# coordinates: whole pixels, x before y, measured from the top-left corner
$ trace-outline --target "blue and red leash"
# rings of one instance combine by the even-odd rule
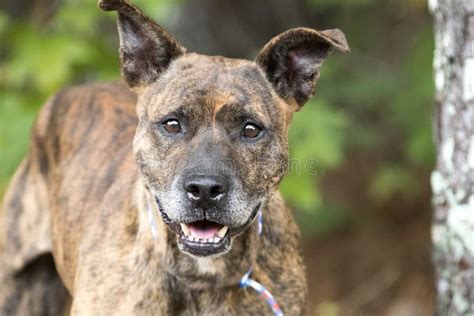
[[[242,288],[247,288],[249,287],[256,291],[266,302],[272,310],[275,316],[284,316],[283,312],[273,296],[263,285],[256,281],[250,278],[252,272],[252,268],[241,278],[239,285]],[[258,235],[260,236],[262,232],[263,224],[263,215],[261,210],[259,210],[258,215]]]

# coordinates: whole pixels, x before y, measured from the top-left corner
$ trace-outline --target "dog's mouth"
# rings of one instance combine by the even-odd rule
[[[196,256],[208,256],[215,255],[226,252],[230,249],[231,244],[229,227],[218,223],[207,220],[202,220],[187,224],[182,223],[180,224],[179,239],[178,243],[181,250]]]
[[[200,257],[213,256],[225,253],[230,250],[232,241],[231,237],[241,234],[248,228],[255,218],[263,203],[259,203],[253,210],[245,224],[239,227],[232,227],[207,219],[201,219],[187,223],[178,223],[171,220],[166,213],[161,205],[159,200],[156,198],[159,210],[164,223],[173,231],[178,235],[178,246],[183,252]]]

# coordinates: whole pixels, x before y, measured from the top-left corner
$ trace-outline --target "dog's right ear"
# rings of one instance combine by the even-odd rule
[[[118,11],[118,27],[120,42],[120,56],[122,71],[122,75],[124,79],[132,89],[137,89],[148,85],[155,81],[159,75],[169,64],[172,60],[185,53],[185,49],[178,44],[168,33],[148,17],[139,9],[127,0],[99,0],[98,7],[105,11]]]
[[[297,111],[315,94],[317,81],[320,73],[320,68],[323,62],[331,53],[335,48],[341,51],[346,52],[350,50],[344,35],[340,30],[336,29],[321,31],[301,27],[289,30],[275,37],[268,42],[256,57],[256,62],[262,67],[277,93],[289,104],[292,110]]]

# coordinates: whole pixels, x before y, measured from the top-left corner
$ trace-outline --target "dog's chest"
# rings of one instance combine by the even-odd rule
[[[271,312],[270,308],[259,298],[258,294],[251,290],[238,288],[234,290],[209,291],[197,293],[187,293],[186,295],[174,293],[162,293],[162,298],[166,296],[166,300],[151,302],[148,306],[142,305],[137,307],[133,314],[138,315],[176,315],[191,316],[204,315],[208,316],[219,315],[265,315]]]
[[[233,286],[213,288],[206,288],[201,290],[185,288],[187,287],[173,278],[164,278],[160,280],[160,284],[153,289],[145,287],[143,282],[141,287],[135,287],[136,291],[127,295],[127,299],[123,301],[123,307],[128,308],[127,314],[134,315],[184,315],[188,316],[201,315],[265,315],[272,312],[270,308],[259,296],[256,292],[251,289],[246,289],[240,288],[237,284]],[[133,311],[129,309],[133,305]]]

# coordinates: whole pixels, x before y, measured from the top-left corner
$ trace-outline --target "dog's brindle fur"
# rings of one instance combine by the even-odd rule
[[[306,295],[305,272],[299,249],[299,232],[277,189],[287,163],[287,131],[292,115],[314,94],[321,64],[333,49],[348,50],[344,35],[338,30],[319,31],[303,28],[293,29],[274,38],[263,48],[254,62],[188,53],[168,34],[126,0],[104,0],[99,3],[102,10],[118,10],[122,75],[133,92],[123,83],[85,85],[64,90],[51,98],[42,109],[32,130],[30,150],[13,177],[4,198],[1,226],[0,251],[0,315],[11,315],[71,313],[75,315],[225,315],[270,314],[269,307],[251,290],[238,288],[239,279],[253,266],[253,277],[266,286],[288,315],[301,315],[304,310]],[[159,215],[162,210],[165,219],[178,222],[203,216],[237,227],[252,219],[251,209],[265,200],[263,234],[258,238],[254,223],[239,235],[232,237],[232,247],[227,253],[211,257],[196,257],[182,252],[177,245],[177,238]],[[177,183],[203,161],[214,165],[223,160],[231,162],[235,170],[226,174],[233,184],[228,203],[222,209],[190,212]],[[158,124],[171,113],[186,122],[186,132],[178,138],[165,135]],[[252,142],[242,140],[239,132],[243,122],[250,118],[265,127],[263,136]],[[146,212],[148,207],[152,208],[158,228],[158,240],[153,240]],[[162,203],[159,211],[155,199]]]

